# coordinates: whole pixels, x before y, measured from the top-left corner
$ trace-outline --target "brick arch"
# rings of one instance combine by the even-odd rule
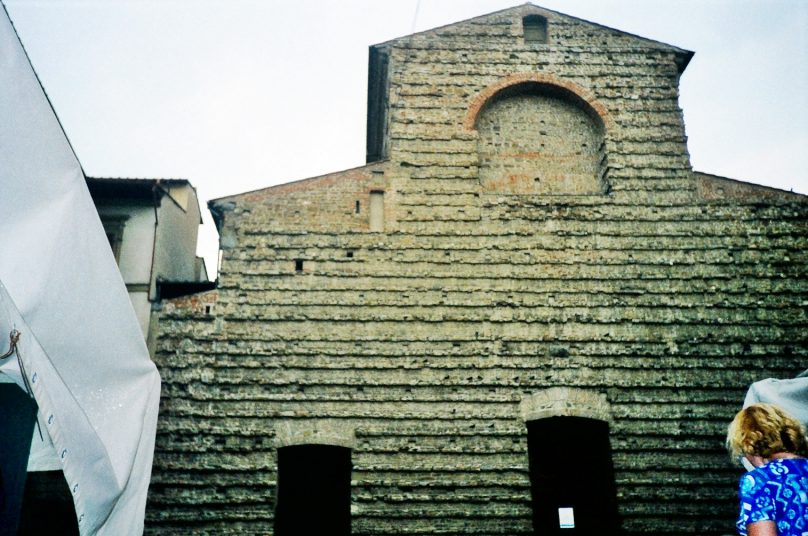
[[[555,387],[541,390],[523,398],[520,403],[520,413],[523,421],[527,422],[552,417],[583,417],[607,422],[611,422],[611,409],[605,395],[591,390],[568,387]]]
[[[605,129],[609,130],[613,125],[613,121],[605,107],[595,97],[589,90],[571,81],[562,79],[551,73],[529,72],[531,73],[519,73],[507,76],[484,89],[473,98],[462,126],[469,131],[475,130],[477,118],[485,105],[501,92],[506,89],[525,84],[537,84],[565,90],[579,99],[589,107],[590,111],[600,118]]]

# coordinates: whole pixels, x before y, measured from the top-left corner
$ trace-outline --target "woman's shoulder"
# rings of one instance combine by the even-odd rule
[[[766,464],[757,468],[749,473],[759,478],[776,479],[783,476],[795,474],[802,475],[808,475],[808,459],[802,458],[787,458],[781,459],[773,460]]]
[[[808,475],[808,459],[804,458],[789,458],[787,459],[775,460],[779,462],[779,466],[791,473],[797,473],[805,475]]]
[[[770,482],[783,480],[793,475],[797,475],[801,477],[808,477],[808,459],[802,458],[791,458],[785,459],[774,460],[764,465],[746,473],[740,478],[740,488],[742,493],[750,493]]]
[[[774,470],[803,469],[808,468],[808,459],[799,457],[794,458],[785,458],[774,460],[760,468],[766,468],[768,467]]]

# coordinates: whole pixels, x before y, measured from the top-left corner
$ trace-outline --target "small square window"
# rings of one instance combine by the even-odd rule
[[[523,18],[523,27],[524,43],[545,44],[548,42],[547,35],[547,19],[538,15],[530,15]]]

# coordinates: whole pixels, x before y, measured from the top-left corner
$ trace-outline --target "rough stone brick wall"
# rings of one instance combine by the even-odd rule
[[[561,97],[539,93],[520,94],[497,100],[486,107],[477,120],[479,167],[479,179],[483,189],[489,191],[526,194],[589,194],[602,192],[604,188],[601,178],[606,164],[605,157],[602,153],[603,143],[602,127],[595,123],[581,108]]]
[[[217,291],[163,303],[156,357],[165,385],[146,524],[149,534],[271,533],[276,485],[276,447],[315,439],[353,448],[352,518],[354,534],[516,535],[532,533],[525,419],[547,414],[596,415],[609,421],[622,527],[630,534],[725,534],[733,532],[736,471],[722,449],[725,430],[749,383],[762,377],[792,377],[808,363],[808,198],[691,172],[676,94],[682,51],[527,5],[380,45],[389,56],[388,160],[354,170],[218,200],[212,207],[221,224],[223,258]],[[599,179],[605,188],[582,196],[488,190],[481,185],[476,118],[492,95],[519,82],[553,84],[577,95],[603,123],[607,170]],[[548,18],[548,45],[523,44],[521,18],[532,12]],[[367,202],[371,191],[384,191],[384,232],[370,232]]]

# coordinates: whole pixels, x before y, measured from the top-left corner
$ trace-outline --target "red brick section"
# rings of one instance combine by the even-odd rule
[[[347,181],[354,181],[363,182],[369,179],[374,171],[383,172],[386,167],[386,162],[382,162],[341,171],[274,186],[240,194],[225,199],[236,199],[247,202],[258,202],[278,195],[301,192],[312,190],[319,190],[343,183]]]
[[[573,82],[562,79],[551,73],[524,72],[507,76],[486,88],[472,99],[463,125],[466,130],[474,130],[477,117],[485,104],[498,93],[507,88],[526,83],[537,83],[562,88],[570,92],[588,104],[600,118],[607,130],[613,128],[613,121],[605,107],[600,103],[590,91]]]
[[[256,225],[258,229],[274,225],[272,221],[282,221],[285,226],[289,225],[301,228],[314,226],[320,229],[340,229],[368,230],[369,192],[376,190],[385,190],[383,182],[379,183],[389,165],[386,161],[347,170],[249,192],[215,200],[215,204],[226,205],[229,201],[242,207],[263,208],[254,215],[261,214],[258,221],[250,219],[249,214],[237,217],[243,224]],[[388,217],[393,218],[394,214],[391,207]],[[360,203],[360,211],[356,211],[356,203]],[[231,214],[227,218],[237,218]]]
[[[189,312],[202,312],[206,310],[205,308],[211,306],[217,302],[219,297],[219,290],[213,290],[196,294],[176,298],[164,301],[163,308],[163,312],[173,312],[177,310],[183,310]]]

